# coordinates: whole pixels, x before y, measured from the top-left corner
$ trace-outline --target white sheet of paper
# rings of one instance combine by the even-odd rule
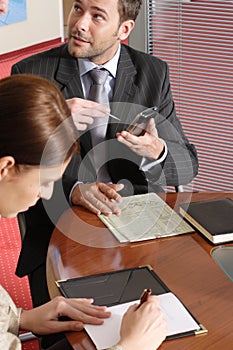
[[[130,305],[137,303],[139,301],[135,301],[127,303],[118,305],[107,308],[112,313],[110,319],[105,319],[104,324],[99,326],[91,325],[85,325],[85,329],[91,338],[95,345],[98,350],[101,350],[109,348],[114,345],[119,341],[120,337],[120,328],[122,317],[123,315]],[[170,292],[159,296],[160,302],[160,307],[164,312],[164,316],[167,322],[168,328],[168,336],[194,330],[199,330],[200,327],[176,296]]]

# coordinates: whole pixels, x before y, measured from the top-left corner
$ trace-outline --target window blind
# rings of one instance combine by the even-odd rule
[[[198,152],[200,166],[199,173],[192,185],[192,189],[200,191],[215,190],[227,191],[233,189],[233,61],[233,1],[165,1],[147,0],[148,46],[148,52],[165,60],[169,64],[171,84],[173,95],[176,105],[176,109],[185,131],[191,142],[195,144]]]

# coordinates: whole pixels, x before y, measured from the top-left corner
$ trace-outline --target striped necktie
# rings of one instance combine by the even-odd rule
[[[106,168],[105,163],[107,158],[106,153],[106,149],[105,140],[108,123],[108,114],[104,117],[98,118],[94,118],[94,122],[91,127],[91,136],[94,155],[94,160],[97,173],[97,181],[106,182],[112,182]],[[110,73],[105,69],[99,69],[95,68],[89,72],[90,75],[93,82],[92,86],[91,86],[88,99],[99,103],[103,105],[109,105],[108,95],[105,86],[106,81]],[[94,147],[98,145],[96,148],[96,151]]]

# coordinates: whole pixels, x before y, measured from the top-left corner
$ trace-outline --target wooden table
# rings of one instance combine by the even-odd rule
[[[97,217],[81,208],[76,207],[65,212],[59,222],[58,227],[54,230],[49,247],[47,261],[47,278],[49,290],[52,297],[60,294],[54,282],[56,280],[82,276],[149,264],[172,291],[180,298],[193,314],[208,330],[207,334],[192,336],[166,341],[161,345],[160,350],[233,350],[233,283],[224,273],[211,256],[211,250],[216,247],[210,244],[199,233],[192,233],[184,235],[147,241],[141,243],[119,244],[108,230]],[[208,192],[210,193],[174,193],[160,195],[177,211],[180,203],[190,200],[194,201],[223,197],[233,197],[233,193]],[[75,350],[92,350],[96,348],[83,330],[82,332],[67,333],[67,338]]]

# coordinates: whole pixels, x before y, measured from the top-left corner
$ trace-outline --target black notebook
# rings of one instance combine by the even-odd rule
[[[210,241],[215,244],[223,243],[233,241],[233,200],[229,198],[222,198],[220,199],[208,200],[196,202],[186,203],[180,205],[180,213],[186,220],[206,237]]]
[[[109,307],[113,313],[117,306],[126,305],[128,308],[128,303],[133,301],[137,302],[144,289],[148,288],[152,288],[152,294],[156,294],[161,298],[162,306],[168,313],[167,317],[173,322],[170,326],[171,331],[166,339],[176,338],[184,336],[203,333],[207,331],[195,318],[183,304],[170,290],[153,270],[148,266],[143,266],[129,269],[77,278],[59,281],[56,282],[62,294],[66,297],[72,298],[76,297],[81,298],[94,298],[94,304],[99,305],[105,305]],[[96,343],[92,332],[101,332],[101,328],[97,328],[93,326],[85,326],[85,328],[95,343],[98,350],[99,349],[110,347],[111,344],[105,343],[101,346]],[[177,325],[184,324],[177,328]],[[104,334],[109,331],[104,330]]]

